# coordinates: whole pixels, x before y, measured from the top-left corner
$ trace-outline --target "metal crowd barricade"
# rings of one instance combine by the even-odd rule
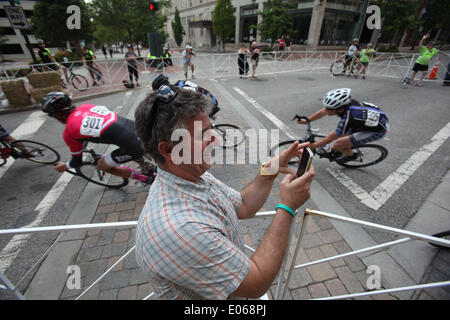
[[[301,268],[371,251],[375,251],[413,240],[420,240],[438,244],[450,247],[450,241],[419,233],[395,228],[356,219],[341,216],[310,209],[306,209],[303,216],[298,217],[298,222],[293,224],[291,229],[289,243],[292,241],[295,229],[299,228],[299,234],[291,262],[288,266],[287,277],[284,277],[285,271],[289,255],[287,253],[283,262],[281,270],[279,274],[274,299],[283,299],[294,270]],[[302,239],[310,216],[317,216],[341,222],[354,224],[363,227],[395,233],[406,237],[401,239],[362,249],[356,250],[342,254],[313,261],[299,265],[294,265],[301,246]],[[0,236],[9,236],[13,235],[46,232],[61,232],[53,244],[32,267],[19,282],[16,286],[0,271],[0,279],[4,284],[0,289],[7,289],[11,292],[19,299],[25,299],[25,296],[18,290],[18,286],[29,273],[38,266],[46,257],[65,233],[72,231],[85,231],[101,229],[114,229],[133,228],[137,226],[137,221],[89,224],[25,228],[18,229],[0,230]],[[343,299],[347,299],[364,296],[412,290],[418,290],[430,288],[446,286],[450,285],[450,281],[444,281],[442,282],[432,283],[365,292],[353,293],[346,295],[322,298],[319,300]],[[101,281],[120,263],[130,256],[137,247],[133,246],[77,297],[77,300],[84,296],[89,290]],[[274,215],[276,211],[258,212],[256,217],[269,217]],[[152,292],[146,296],[143,300],[147,300],[155,294]],[[246,250],[247,249],[255,253],[255,249],[245,245]],[[268,299],[267,293],[260,299]],[[283,281],[285,286],[281,291]]]

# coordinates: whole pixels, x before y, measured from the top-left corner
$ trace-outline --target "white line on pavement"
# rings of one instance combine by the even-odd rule
[[[238,88],[234,87],[233,86],[233,90],[234,90],[244,98],[251,104],[261,113],[281,130],[291,139],[296,139],[296,134],[278,118],[273,114],[269,111],[263,107],[254,99],[249,96],[244,92]]]
[[[403,164],[370,193],[366,192],[349,177],[340,170],[328,166],[327,171],[349,190],[366,206],[374,210],[378,210],[414,173],[429,157],[434,152],[445,142],[450,135],[450,121],[432,138],[428,144],[424,145],[421,149],[416,152]],[[254,99],[250,97],[244,92],[238,88],[234,87],[233,89],[244,98],[281,130],[294,140],[296,137],[292,130],[288,127],[279,119],[269,111],[264,108]]]
[[[417,151],[394,172],[390,175],[370,193],[363,190],[347,176],[339,170],[328,167],[327,171],[346,187],[365,205],[372,209],[377,210],[389,200],[392,196],[415,172],[450,136],[450,122],[437,133],[433,136],[429,142]]]
[[[73,175],[66,172],[64,172],[52,188],[46,195],[34,210],[38,212],[34,221],[27,225],[20,228],[29,228],[39,226],[51,208],[57,200],[73,177]],[[24,234],[22,235],[17,235],[13,237],[0,253],[1,260],[0,261],[0,272],[4,273],[11,265],[16,258],[18,256],[30,235],[31,234]]]

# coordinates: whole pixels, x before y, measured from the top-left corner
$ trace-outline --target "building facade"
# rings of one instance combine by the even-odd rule
[[[352,39],[355,27],[358,21],[364,0],[295,0],[296,7],[288,10],[292,17],[293,25],[293,31],[291,37],[296,45],[307,45],[311,48],[316,48],[320,46],[339,46],[347,44]],[[169,36],[168,46],[176,46],[172,29],[175,7],[179,10],[181,21],[186,34],[184,38],[184,44],[188,43],[197,48],[210,48],[218,46],[218,42],[212,31],[212,18],[215,5],[217,1],[209,0],[172,0],[173,5],[166,27],[166,31]],[[235,10],[236,23],[235,28],[235,35],[228,41],[235,44],[250,41],[254,39],[259,42],[265,42],[269,39],[261,39],[260,33],[251,26],[261,23],[262,19],[258,12],[263,11],[266,0],[231,0]],[[371,39],[372,32],[363,28],[360,34],[368,43]]]
[[[12,28],[10,22],[4,9],[5,6],[10,6],[9,1],[0,1],[0,36],[5,40],[0,45],[0,50],[1,58],[7,60],[28,59],[32,58],[27,46],[24,38],[18,30]],[[34,12],[34,6],[36,1],[27,1],[21,0],[20,5],[23,9],[28,21],[32,16]],[[30,43],[35,44],[37,39],[26,30],[20,31],[23,33],[27,32]]]

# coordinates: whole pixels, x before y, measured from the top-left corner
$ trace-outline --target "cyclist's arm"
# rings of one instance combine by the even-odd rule
[[[340,137],[339,136],[335,131],[333,131],[326,137],[314,143],[310,144],[310,148],[316,148],[321,147],[325,145],[329,144]]]
[[[311,122],[319,119],[327,115],[326,108],[322,108],[314,113],[314,114],[309,117],[309,119]],[[300,124],[305,124],[307,123],[306,120],[302,119],[303,120],[298,120],[296,121]]]

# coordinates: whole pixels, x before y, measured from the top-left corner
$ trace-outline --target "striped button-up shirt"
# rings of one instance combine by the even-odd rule
[[[146,203],[138,220],[136,238],[136,261],[144,271],[148,273],[156,295],[162,299],[226,299],[238,288],[250,269],[250,260],[244,253],[244,245],[238,222],[237,212],[242,203],[241,194],[235,190],[230,188],[207,172],[200,177],[198,184],[191,182],[158,168],[158,175],[150,189]]]

